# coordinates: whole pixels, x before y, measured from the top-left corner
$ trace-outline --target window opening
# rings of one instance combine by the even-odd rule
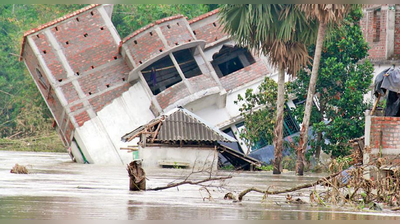
[[[156,95],[173,85],[174,85],[182,81],[182,80],[169,55],[155,62],[147,67],[141,71],[145,79],[153,94]]]
[[[193,56],[192,50],[188,49],[183,50],[172,53],[175,58],[186,78],[189,78],[197,76],[202,74],[202,73],[195,60]]]
[[[223,46],[220,51],[213,56],[212,64],[218,76],[221,77],[228,75],[250,65],[256,62],[255,61],[250,52],[245,48],[236,47],[231,47]]]
[[[46,89],[48,88],[48,87],[44,78],[41,72],[37,67],[36,69],[36,74],[39,82],[45,90]]]

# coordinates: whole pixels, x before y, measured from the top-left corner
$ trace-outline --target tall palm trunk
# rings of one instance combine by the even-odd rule
[[[307,97],[305,110],[301,129],[299,145],[297,151],[297,164],[296,175],[303,175],[304,167],[304,160],[305,156],[304,155],[306,150],[308,139],[308,132],[313,102],[313,98],[315,93],[316,82],[317,80],[322,48],[325,36],[326,27],[326,23],[320,22],[319,26],[314,58],[312,71]]]
[[[282,155],[283,147],[283,129],[284,107],[285,98],[284,94],[285,74],[284,68],[279,68],[278,81],[277,107],[276,114],[276,121],[274,133],[274,163],[273,174],[280,174],[282,169],[281,168]]]

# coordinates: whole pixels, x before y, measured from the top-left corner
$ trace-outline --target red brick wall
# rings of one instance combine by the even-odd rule
[[[127,41],[124,45],[127,46],[136,64],[138,65],[142,64],[140,62],[144,63],[147,60],[159,54],[160,54],[160,50],[164,51],[165,47],[163,43],[158,35],[154,29],[155,28],[151,28],[148,30],[146,30],[134,37]]]
[[[218,85],[216,81],[212,78],[208,76],[203,74],[195,77],[189,78],[188,81],[191,85],[193,89],[194,92],[196,92],[214,87],[218,87]]]
[[[71,113],[83,108],[84,106],[84,104],[83,103],[79,103],[75,105],[70,107],[70,109]]]
[[[28,45],[26,44],[24,52],[24,59],[29,71],[32,76],[32,77],[38,85],[37,86],[40,92],[45,96],[48,94],[48,89],[46,89],[41,85],[39,83],[38,77],[36,73],[36,68],[38,68],[42,74],[45,81],[45,84],[49,87],[50,85],[48,80],[45,74],[43,69],[39,64],[38,60],[33,52],[32,48]]]
[[[38,48],[41,54],[49,69],[51,70],[52,74],[56,80],[64,79],[68,76],[58,57],[54,48],[53,48],[44,32],[40,32],[36,34],[31,36],[33,40]]]
[[[79,97],[77,92],[75,88],[71,82],[67,83],[65,83],[65,84],[61,86],[62,91],[64,95],[67,100],[68,103],[71,103],[77,100],[79,100]]]
[[[270,72],[263,62],[258,58],[257,58],[255,63],[248,66],[233,73],[229,74],[225,76],[220,79],[223,87],[228,91],[241,86],[245,84],[258,78],[263,77],[270,73]]]
[[[400,59],[400,10],[398,9],[396,9],[395,20],[395,45],[394,54],[397,56],[394,56],[398,59]]]
[[[383,149],[393,149],[400,148],[400,117],[377,117],[373,116],[371,119],[371,137],[370,144],[371,148],[380,148],[380,142],[381,142]],[[382,140],[380,136],[382,131]]]
[[[163,23],[159,25],[162,32],[162,33],[167,41],[168,45],[168,46],[172,47],[186,43],[187,43],[193,40],[193,38],[191,34],[190,33],[191,31],[187,29],[186,23],[185,19],[177,19],[167,22]]]
[[[129,68],[121,58],[118,63],[110,65],[106,67],[91,74],[88,74],[79,78],[79,83],[83,91],[87,96],[91,95],[89,93],[93,94],[104,91],[116,85],[124,83],[128,78]]]
[[[400,152],[400,117],[379,117],[371,116],[370,142],[370,146],[371,150],[375,149],[374,150],[379,152],[381,151],[383,156],[388,160],[386,161],[394,163],[400,164],[400,157],[397,158],[397,156]],[[370,154],[370,162],[376,160],[379,156],[379,154]],[[398,153],[393,153],[393,151],[397,149]],[[390,154],[389,150],[392,151]]]
[[[71,139],[72,131],[75,130],[75,129],[72,123],[71,122],[70,120],[68,123],[68,125],[65,131],[65,135],[68,142],[69,145]]]
[[[380,19],[374,18],[374,11],[369,11],[365,12],[360,24],[362,28],[364,36],[369,44],[370,48],[369,52],[369,58],[373,60],[381,60],[386,59],[386,32],[387,10],[381,10]],[[377,35],[379,35],[379,42],[374,41]],[[380,32],[377,34],[377,25]],[[378,6],[377,4],[373,7]]]
[[[226,36],[227,36],[222,30],[218,21],[217,22],[217,17],[212,17],[216,19],[210,21],[209,23],[205,23],[204,25],[199,27],[200,28],[193,29],[193,25],[192,28],[194,33],[196,37],[196,39],[201,40],[205,40],[208,44],[216,41]],[[200,20],[197,24],[205,21]]]
[[[190,95],[190,93],[183,82],[181,82],[179,83],[174,85],[165,90],[157,95],[156,97],[162,109],[164,109],[168,106],[185,97]]]
[[[105,92],[102,94],[93,98],[89,99],[89,103],[92,105],[93,109],[97,112],[104,108],[104,107],[112,102],[112,100],[122,95],[122,93],[126,92],[129,88],[131,86],[130,83],[126,83],[126,84],[120,87],[114,89],[110,91]]]
[[[32,48],[27,43],[24,48],[24,60],[28,68],[28,69],[32,75],[32,78],[38,83],[39,83],[38,78],[36,75],[36,68],[39,68],[48,87],[48,89],[44,89],[42,85],[37,85],[39,90],[40,91],[41,91],[50,108],[49,109],[51,110],[55,117],[54,118],[57,122],[59,125],[60,129],[65,126],[65,120],[62,120],[62,114],[64,109],[55,94],[54,89],[50,89],[50,85],[47,79],[46,75],[43,70],[39,65],[39,64],[38,60],[33,52]],[[63,139],[66,136],[62,136]]]
[[[91,70],[91,66],[98,67],[114,59],[115,56],[118,56],[118,45],[114,40],[103,19],[97,9],[93,9],[57,25],[58,32],[55,28],[51,28],[51,31],[56,38],[64,53],[73,71],[81,74],[86,71]],[[94,15],[90,15],[92,11]],[[78,17],[79,21],[76,20]]]

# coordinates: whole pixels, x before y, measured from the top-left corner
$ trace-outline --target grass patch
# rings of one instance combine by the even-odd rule
[[[34,136],[16,139],[0,138],[0,150],[11,151],[24,151],[47,152],[67,152],[66,148],[64,147],[58,134],[57,133],[53,133],[45,136]]]

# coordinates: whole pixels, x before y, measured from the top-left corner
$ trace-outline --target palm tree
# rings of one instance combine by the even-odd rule
[[[308,140],[308,131],[313,100],[317,80],[322,48],[326,33],[327,26],[330,24],[337,24],[341,22],[352,6],[344,4],[302,4],[297,7],[306,14],[307,18],[315,20],[319,23],[318,32],[313,63],[312,71],[310,79],[309,89],[308,91],[305,109],[302,126],[301,128],[299,145],[297,149],[297,154],[296,175],[303,175],[304,166],[305,158],[304,159]]]
[[[285,72],[290,75],[295,75],[297,71],[306,66],[309,62],[310,58],[307,51],[307,44],[313,43],[315,39],[315,23],[307,19],[304,13],[299,10],[295,5],[289,4],[228,4],[222,6],[220,11],[219,18],[224,31],[229,34],[239,45],[246,46],[251,49],[268,57],[270,63],[279,70],[278,77],[278,90],[277,99],[276,122],[274,132],[274,145],[275,149],[274,156],[274,165],[273,174],[281,174],[281,166],[283,143],[284,92],[284,84]]]

